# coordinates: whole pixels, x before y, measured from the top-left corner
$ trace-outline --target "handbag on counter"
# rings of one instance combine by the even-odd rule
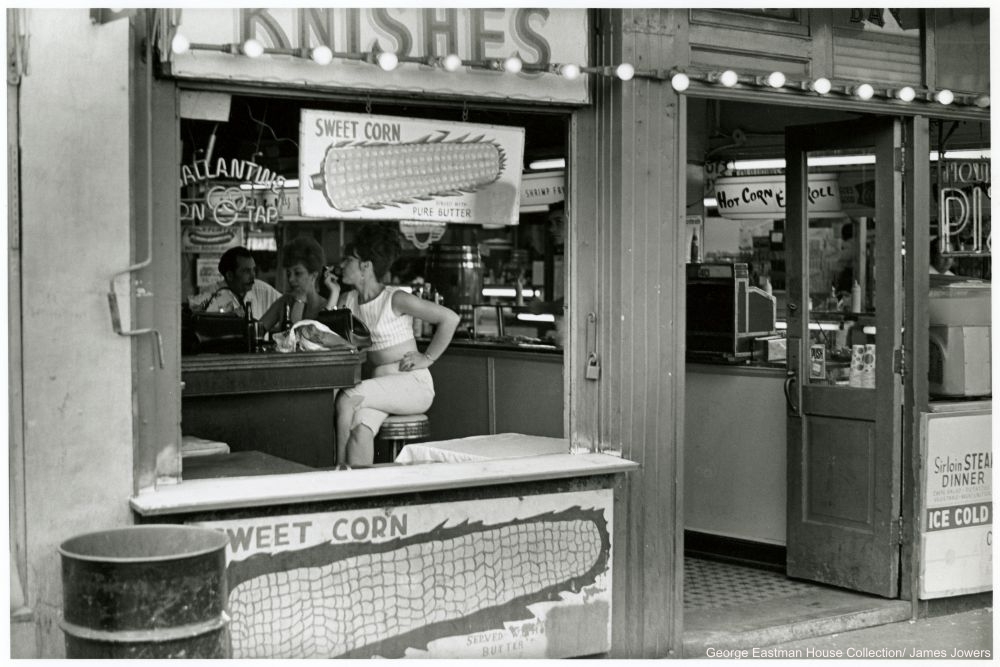
[[[359,349],[369,348],[372,344],[371,333],[367,325],[355,316],[349,308],[339,308],[337,309],[321,311],[315,319],[325,325]]]
[[[246,325],[243,317],[233,313],[191,312],[187,323],[188,332],[187,336],[192,348],[191,352],[212,352],[221,353],[246,351]],[[182,313],[182,326],[187,318]]]

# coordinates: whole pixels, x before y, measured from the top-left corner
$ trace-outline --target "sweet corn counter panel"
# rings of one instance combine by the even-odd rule
[[[213,528],[228,535],[227,570],[234,658],[342,657],[551,658],[597,655],[610,650],[612,607],[614,497],[620,474],[638,467],[634,463],[603,454],[550,454],[462,463],[397,466],[362,470],[187,481],[131,500],[141,522],[187,523]]]

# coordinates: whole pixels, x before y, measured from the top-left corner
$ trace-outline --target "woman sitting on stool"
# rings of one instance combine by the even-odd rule
[[[355,289],[342,291],[335,276],[327,272],[323,280],[331,290],[328,304],[348,308],[371,329],[372,345],[367,351],[367,359],[374,368],[370,377],[356,386],[342,390],[336,401],[337,441],[336,464],[372,465],[374,458],[374,438],[387,416],[421,414],[429,408],[434,396],[433,380],[428,369],[447,348],[460,321],[455,312],[443,306],[417,297],[397,287],[383,284],[382,279],[401,249],[397,229],[370,222],[360,229],[354,242],[345,246],[340,265],[340,282]],[[413,332],[414,316],[437,326],[425,353],[418,352]]]

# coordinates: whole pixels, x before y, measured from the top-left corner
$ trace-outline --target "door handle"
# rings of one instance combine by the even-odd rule
[[[789,370],[787,373],[783,388],[784,394],[789,411],[794,416],[800,416],[799,406],[793,403],[790,392],[792,384],[797,382],[797,373],[793,370]]]

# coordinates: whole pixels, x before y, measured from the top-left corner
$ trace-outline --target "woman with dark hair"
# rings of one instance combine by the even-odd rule
[[[367,351],[367,359],[373,367],[372,376],[356,386],[340,391],[337,400],[337,464],[371,465],[374,458],[374,439],[387,415],[423,414],[430,406],[435,394],[429,368],[449,346],[460,319],[455,312],[443,306],[417,297],[397,287],[385,284],[387,274],[400,249],[398,230],[375,222],[363,225],[354,242],[346,246],[339,266],[343,285],[354,288],[342,291],[334,275],[325,275],[324,279],[331,292],[328,304],[349,308],[371,331],[372,345]],[[413,332],[413,317],[436,325],[433,337],[424,354],[418,351]]]
[[[260,317],[260,322],[266,331],[275,331],[284,325],[286,308],[292,324],[303,319],[315,319],[319,312],[326,308],[326,301],[317,293],[317,280],[325,262],[324,251],[318,242],[309,237],[297,237],[283,247],[281,256],[288,285],[288,291],[275,301],[267,311]]]

